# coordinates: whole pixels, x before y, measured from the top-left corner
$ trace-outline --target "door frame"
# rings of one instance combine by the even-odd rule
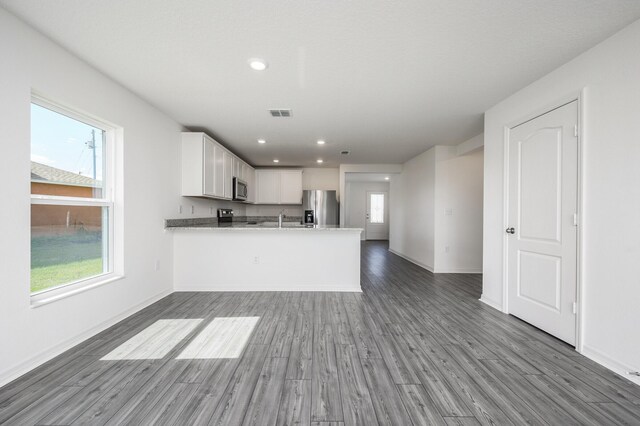
[[[369,239],[367,235],[367,228],[370,224],[370,214],[369,210],[370,204],[370,194],[374,193],[381,194],[385,194],[384,201],[384,212],[383,212],[385,221],[384,225],[386,226],[387,230],[387,236],[386,240],[376,240],[379,241],[389,241],[390,235],[390,225],[389,218],[390,214],[389,195],[389,188],[385,191],[379,190],[369,190],[368,188],[365,192],[365,217],[364,236],[364,240],[368,241]],[[370,241],[376,241],[375,239]]]
[[[583,244],[584,202],[583,191],[584,175],[584,142],[587,138],[584,125],[585,103],[588,89],[584,88],[559,98],[554,101],[536,109],[524,116],[505,125],[503,131],[503,222],[502,231],[509,226],[508,220],[509,206],[509,137],[511,129],[534,119],[572,102],[576,101],[578,110],[577,124],[578,128],[577,142],[578,146],[577,183],[577,218],[576,265],[576,327],[575,334],[576,338],[575,348],[578,353],[582,353],[584,348],[583,343],[584,324],[583,307],[583,266],[584,248]],[[508,278],[508,245],[507,234],[503,232],[502,254],[503,260],[502,280],[503,290],[502,310],[505,314],[509,314],[508,297],[509,293]]]

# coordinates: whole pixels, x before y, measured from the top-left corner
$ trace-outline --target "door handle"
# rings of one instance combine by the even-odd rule
[[[506,229],[506,233],[509,234],[515,234],[515,229],[512,227],[510,227]]]

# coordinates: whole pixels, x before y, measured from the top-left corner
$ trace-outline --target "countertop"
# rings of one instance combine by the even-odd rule
[[[239,231],[342,231],[362,232],[363,228],[342,227],[338,225],[305,225],[301,224],[302,217],[292,216],[286,216],[281,227],[278,226],[278,216],[236,216],[232,218],[232,222],[219,223],[217,218],[213,217],[181,219],[167,219],[165,222],[165,229],[174,230],[200,230],[230,232]]]
[[[343,227],[335,225],[303,225],[299,223],[287,222],[283,223],[282,227],[278,227],[277,222],[250,223],[246,222],[233,222],[231,223],[217,223],[166,227],[166,229],[175,230],[192,230],[225,232],[246,231],[280,231],[284,232],[291,231],[305,231],[309,232],[328,231],[352,231],[361,232],[364,230],[360,228]]]

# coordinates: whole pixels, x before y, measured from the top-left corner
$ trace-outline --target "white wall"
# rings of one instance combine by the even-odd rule
[[[245,215],[249,205],[239,202],[235,202],[224,200],[215,200],[203,198],[191,197],[181,197],[173,207],[171,213],[167,215],[167,218],[178,218],[183,219],[209,217],[217,217],[217,208],[228,208],[233,209],[235,215]],[[180,213],[180,205],[182,208]]]
[[[402,172],[403,165],[399,164],[341,164],[339,168],[339,184],[340,218],[340,223],[345,223],[346,219],[345,212],[345,205],[341,199],[341,194],[345,193],[346,177],[347,173],[365,173],[386,174],[393,176]]]
[[[483,149],[484,145],[484,134],[482,133],[456,146],[456,154],[459,156],[474,152],[478,150]]]
[[[180,204],[179,147],[181,126],[96,70],[53,43],[0,8],[0,57],[6,59],[0,69],[0,132],[3,136],[0,145],[0,193],[3,199],[0,214],[0,342],[0,385],[83,339],[120,317],[172,291],[172,253],[171,234],[164,232],[164,219],[175,215]],[[121,126],[124,130],[124,253],[126,278],[35,308],[30,307],[29,281],[30,265],[30,98],[32,89],[50,98]],[[160,263],[160,271],[153,268],[157,259]]]
[[[246,205],[246,215],[251,216],[277,216],[282,212],[287,216],[296,216],[301,217],[303,213],[301,205]],[[239,215],[235,209],[234,210],[235,214]]]
[[[333,190],[338,191],[338,197],[339,195],[339,168],[304,168],[303,171],[302,182],[303,190]]]
[[[460,145],[457,147],[437,147],[438,159],[436,163],[435,212],[435,272],[465,273],[472,272],[478,273],[482,272],[482,243],[483,203],[483,149],[478,149],[459,156]]]
[[[485,116],[485,179],[484,252],[490,254],[484,260],[483,300],[498,308],[503,308],[503,257],[505,220],[503,214],[504,128],[543,108],[557,105],[558,100],[584,89],[582,148],[582,248],[581,257],[583,333],[583,353],[618,371],[640,370],[640,340],[636,338],[640,321],[640,280],[640,166],[640,39],[640,20],[490,109]]]
[[[433,148],[405,163],[401,174],[392,176],[390,188],[393,199],[390,205],[390,239],[389,246],[390,250],[409,259],[431,271],[434,269],[435,209],[435,173],[436,149]]]
[[[391,180],[391,190],[393,201],[390,205],[392,219],[390,223],[390,250],[436,273],[454,272],[463,273],[482,272],[482,240],[483,166],[482,137],[475,137],[457,146],[436,146],[404,164],[402,173]]]
[[[363,241],[366,237],[366,220],[367,198],[367,191],[376,191],[387,192],[386,207],[388,209],[391,202],[390,189],[390,184],[387,182],[347,182],[345,188],[345,196],[342,198],[345,205],[346,226],[357,228],[361,228],[365,230],[360,236]],[[386,224],[387,234],[391,218],[389,214]]]

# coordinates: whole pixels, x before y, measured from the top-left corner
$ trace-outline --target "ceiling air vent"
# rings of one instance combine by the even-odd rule
[[[346,150],[340,152],[342,153],[340,154],[345,155],[349,155],[350,153],[350,151]]]
[[[269,109],[271,116],[276,117],[291,117],[292,113],[291,109]]]

